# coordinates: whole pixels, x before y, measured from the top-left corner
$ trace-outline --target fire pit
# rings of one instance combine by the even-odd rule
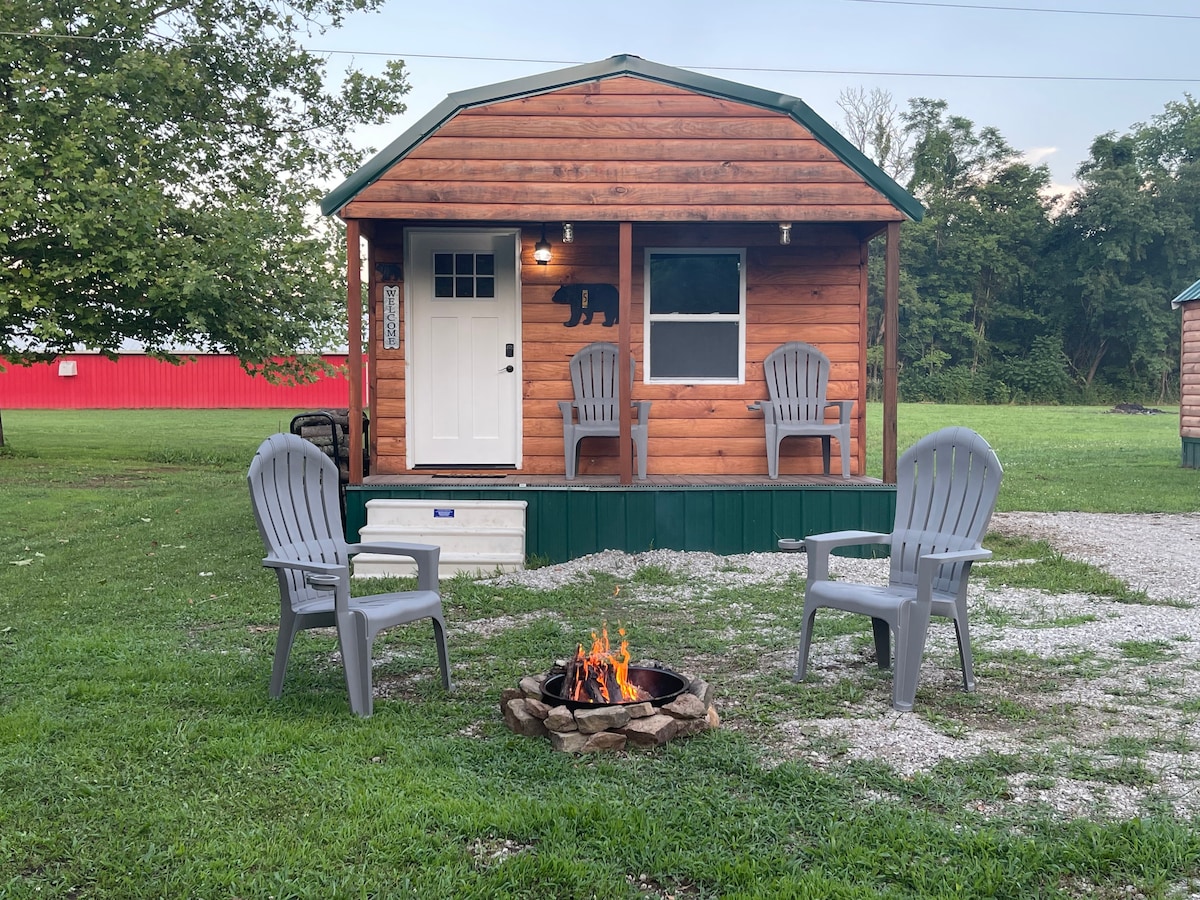
[[[568,681],[568,673],[550,674],[543,683],[541,690],[543,701],[553,705],[563,705],[572,710],[611,706],[617,706],[649,701],[653,706],[661,706],[674,700],[688,688],[690,681],[680,674],[664,668],[632,665],[628,667],[628,683],[638,689],[638,696],[632,699],[621,698],[613,701],[587,699],[577,700],[568,695],[566,688]]]
[[[580,644],[573,658],[557,662],[548,674],[523,678],[518,689],[503,691],[500,707],[508,727],[516,733],[537,737],[548,736],[554,748],[572,753],[624,749],[628,744],[654,746],[718,726],[720,720],[712,701],[713,690],[706,682],[674,671],[659,664],[648,662],[631,665],[623,628],[620,632],[621,642],[618,652],[610,650],[606,626],[598,636],[593,634],[592,650],[586,654]]]

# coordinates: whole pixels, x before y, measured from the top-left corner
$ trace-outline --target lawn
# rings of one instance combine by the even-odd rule
[[[287,426],[290,411],[5,412],[0,466],[0,896],[92,898],[422,897],[541,898],[1194,897],[1200,875],[1200,824],[1153,803],[1127,819],[1062,816],[1043,806],[1011,804],[1009,775],[1054,780],[1086,769],[1089,778],[1140,784],[1157,776],[1130,739],[1117,747],[1120,764],[1103,766],[1074,748],[1019,755],[998,750],[907,777],[878,764],[844,758],[825,766],[778,752],[772,737],[787,720],[850,716],[887,683],[878,676],[815,685],[791,683],[786,665],[761,665],[793,653],[802,584],[793,580],[734,588],[646,566],[624,579],[600,572],[545,591],[456,577],[443,583],[457,691],[441,692],[428,624],[395,629],[381,640],[375,717],[351,717],[331,636],[303,635],[293,652],[283,699],[266,697],[279,594],[264,569],[243,481],[246,465],[263,435]],[[507,731],[497,710],[498,695],[615,612],[638,614],[639,655],[685,654],[717,688],[723,728],[659,750],[574,758]],[[1007,467],[1002,509],[1168,512],[1198,510],[1200,473],[1178,469],[1177,416],[1118,416],[1098,409],[902,406],[900,445],[941,424],[969,424],[989,438]],[[1050,749],[1071,732],[1070,710],[1022,703],[1022,694],[1098,671],[1094,659],[1039,661],[980,655],[980,682],[1011,684],[1012,694],[925,691],[910,719],[952,736],[969,722],[1034,734]],[[1084,567],[1069,574],[1106,602],[1141,602]],[[1000,549],[1004,557],[1044,556],[1059,579],[1061,558],[1020,542]],[[1131,666],[1171,649],[1145,642],[1127,647]],[[846,629],[831,621],[822,639]]]

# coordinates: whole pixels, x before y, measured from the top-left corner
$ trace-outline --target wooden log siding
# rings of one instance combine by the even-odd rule
[[[631,350],[638,366],[633,398],[652,400],[648,446],[648,471],[657,475],[705,474],[767,477],[763,417],[746,406],[767,397],[761,366],[766,354],[786,340],[804,340],[818,345],[832,360],[830,399],[855,399],[852,456],[855,473],[865,470],[861,434],[865,421],[865,387],[861,381],[861,339],[865,313],[864,255],[858,230],[849,226],[796,226],[791,246],[780,246],[775,226],[719,225],[688,227],[634,226]],[[741,385],[643,383],[643,258],[645,247],[744,247],[747,252],[746,382]],[[522,236],[522,284],[523,472],[540,475],[562,475],[564,468],[562,421],[556,402],[572,396],[567,362],[579,348],[595,340],[617,341],[616,328],[604,328],[598,315],[591,326],[563,327],[570,309],[551,300],[560,284],[590,282],[617,283],[617,225],[577,223],[574,244],[565,244],[553,233],[553,260],[549,266],[536,266],[531,255],[541,230],[527,227]],[[385,351],[376,342],[372,432],[378,453],[373,474],[405,474],[403,340],[400,350]],[[783,474],[808,474],[821,472],[820,443],[814,439],[791,439],[783,444],[780,467]],[[618,443],[611,439],[586,439],[582,447],[580,474],[617,474]],[[373,257],[379,262],[401,262],[401,223],[378,222]],[[374,316],[381,316],[382,288],[373,291]]]
[[[1200,439],[1200,300],[1194,300],[1182,304],[1181,385],[1181,437],[1192,439]]]
[[[645,79],[623,76],[464,110],[455,115],[344,208],[343,218],[493,222],[529,221],[534,210],[540,221],[886,222],[903,220],[903,214],[794,120],[779,112],[695,93]]]

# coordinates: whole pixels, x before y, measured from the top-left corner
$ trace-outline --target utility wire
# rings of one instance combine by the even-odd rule
[[[1200,20],[1200,15],[1097,10],[1033,7],[943,2],[929,2],[929,0],[845,0],[845,2],[871,3],[882,5],[914,6],[935,8],[973,10],[1024,12],[1136,18]]]
[[[704,71],[745,72],[787,74],[955,79],[1070,82],[1144,83],[1191,84],[1200,82],[1200,76],[1108,76],[1015,74],[849,69],[692,65],[681,65],[680,68]],[[491,62],[549,65],[579,65],[584,63],[578,60],[408,53],[383,51],[305,48],[314,54],[456,61]],[[129,40],[128,39],[97,36],[11,32],[0,31],[0,37],[11,37],[35,39],[69,39],[107,41]],[[949,4],[921,4],[914,0],[847,0],[851,2],[902,3],[909,5],[945,6]]]

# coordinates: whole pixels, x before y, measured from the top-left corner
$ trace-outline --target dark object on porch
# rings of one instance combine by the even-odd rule
[[[816,436],[822,439],[823,474],[830,474],[831,438],[836,437],[839,443],[842,478],[849,477],[850,414],[854,401],[826,401],[826,392],[829,380],[830,362],[827,356],[815,347],[802,342],[789,342],[778,347],[766,357],[763,369],[769,392],[769,400],[759,405],[764,414],[768,473],[771,479],[778,479],[779,444],[788,436]],[[838,423],[826,423],[825,413],[828,408],[837,408],[839,414]]]
[[[345,522],[345,487],[349,482],[349,463],[350,449],[348,409],[327,409],[298,414],[290,421],[290,433],[301,437],[317,447],[335,463],[339,479],[339,506],[343,523]],[[368,437],[369,419],[363,414],[363,474],[369,474],[369,444]]]
[[[574,327],[580,324],[581,317],[584,325],[590,325],[597,310],[604,313],[603,327],[611,327],[619,322],[619,294],[615,285],[598,283],[596,284],[570,284],[562,286],[555,292],[552,299],[553,303],[568,304],[571,308],[571,318],[564,323],[565,327]]]
[[[276,570],[281,596],[281,618],[270,682],[270,696],[281,696],[288,657],[297,632],[320,627],[336,627],[352,712],[369,717],[373,709],[372,647],[375,636],[384,629],[426,618],[432,619],[443,685],[448,690],[452,689],[438,576],[440,547],[427,544],[388,542],[347,544],[343,536],[343,526],[334,513],[337,487],[336,470],[331,460],[312,444],[293,434],[274,434],[261,444],[247,474],[254,515],[267,552],[263,565]],[[363,552],[401,556],[415,560],[418,567],[417,590],[350,598],[350,557]]]
[[[587,437],[620,437],[619,401],[621,393],[617,372],[618,348],[614,343],[593,342],[576,353],[569,364],[575,400],[557,402],[563,419],[566,478],[573,481],[576,474],[580,441]],[[630,401],[637,413],[637,419],[632,425],[631,435],[636,454],[639,480],[646,480],[648,420],[651,401]],[[636,363],[631,355],[628,390],[632,391]]]
[[[952,619],[956,630],[965,689],[972,692],[975,686],[967,618],[966,589],[972,561],[990,559],[992,552],[981,547],[996,501],[1003,471],[994,451],[981,436],[967,428],[951,427],[925,436],[899,459],[895,522],[891,534],[862,531],[844,531],[804,537],[808,558],[808,575],[795,680],[800,681],[806,674],[815,614],[819,608],[832,608],[871,616],[879,668],[888,668],[891,658],[891,636],[895,636],[893,707],[900,711],[912,710],[930,614]],[[891,546],[890,581],[885,587],[828,580],[829,553],[837,547],[884,543]]]

